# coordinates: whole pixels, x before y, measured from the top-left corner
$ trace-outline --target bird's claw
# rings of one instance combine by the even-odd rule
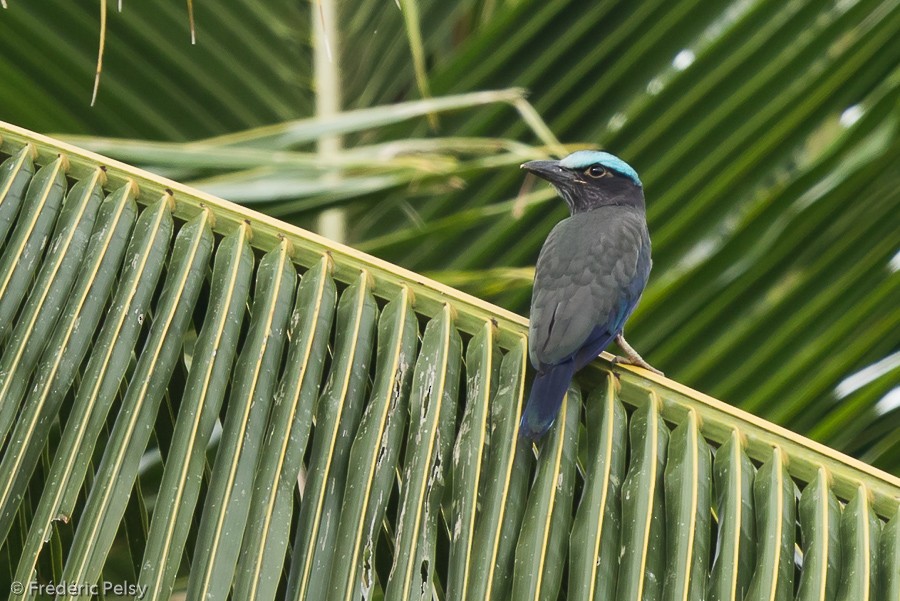
[[[626,341],[622,332],[615,336],[616,343],[625,351],[627,357],[614,356],[613,363],[618,364],[634,365],[645,369],[663,377],[664,373],[653,367],[642,358]]]
[[[653,367],[645,361],[641,360],[633,360],[629,358],[616,355],[612,357],[611,363],[615,365],[630,365],[640,367],[661,376],[665,376],[663,372]]]

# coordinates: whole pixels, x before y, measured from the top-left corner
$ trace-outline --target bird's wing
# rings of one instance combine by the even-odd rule
[[[529,346],[531,360],[535,367],[557,364],[573,356],[596,330],[606,331],[613,335],[619,331],[636,303],[645,285],[649,271],[649,244],[643,214],[619,207],[611,207],[606,210],[597,210],[573,216],[559,223],[547,238],[538,260],[532,301]]]

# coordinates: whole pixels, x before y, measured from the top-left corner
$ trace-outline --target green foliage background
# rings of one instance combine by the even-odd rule
[[[0,19],[0,119],[57,135],[313,229],[323,208],[343,208],[347,243],[518,311],[527,312],[532,265],[544,236],[565,210],[542,185],[524,190],[517,163],[559,149],[523,118],[530,115],[516,92],[460,99],[457,94],[525,87],[532,106],[562,143],[603,146],[634,164],[645,182],[655,264],[650,286],[628,329],[630,341],[668,376],[896,473],[900,470],[900,259],[900,6],[895,0],[721,0],[558,2],[485,0],[404,2],[405,14],[392,1],[339,2],[331,74],[338,74],[344,110],[412,103],[329,118],[315,115],[322,74],[313,71],[315,3],[249,0],[196,2],[197,44],[191,45],[184,2],[124,2],[121,14],[111,1],[102,79],[96,107],[89,106],[99,35],[99,3],[9,1]],[[420,103],[412,56],[421,56],[434,102]],[[341,134],[344,151],[317,155],[317,137]],[[408,23],[418,23],[423,45],[408,44]],[[438,112],[436,127],[426,116],[443,105],[456,110]]]

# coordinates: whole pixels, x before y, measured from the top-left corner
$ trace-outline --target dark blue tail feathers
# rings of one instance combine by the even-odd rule
[[[532,385],[531,392],[520,422],[520,435],[531,440],[536,440],[543,436],[551,427],[559,411],[561,404],[574,375],[576,366],[574,358],[557,365],[547,366],[538,373]]]

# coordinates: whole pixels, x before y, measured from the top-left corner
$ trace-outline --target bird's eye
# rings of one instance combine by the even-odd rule
[[[587,169],[586,168],[585,174],[592,178],[598,179],[603,177],[607,175],[608,171],[603,167],[599,165],[593,165]]]

